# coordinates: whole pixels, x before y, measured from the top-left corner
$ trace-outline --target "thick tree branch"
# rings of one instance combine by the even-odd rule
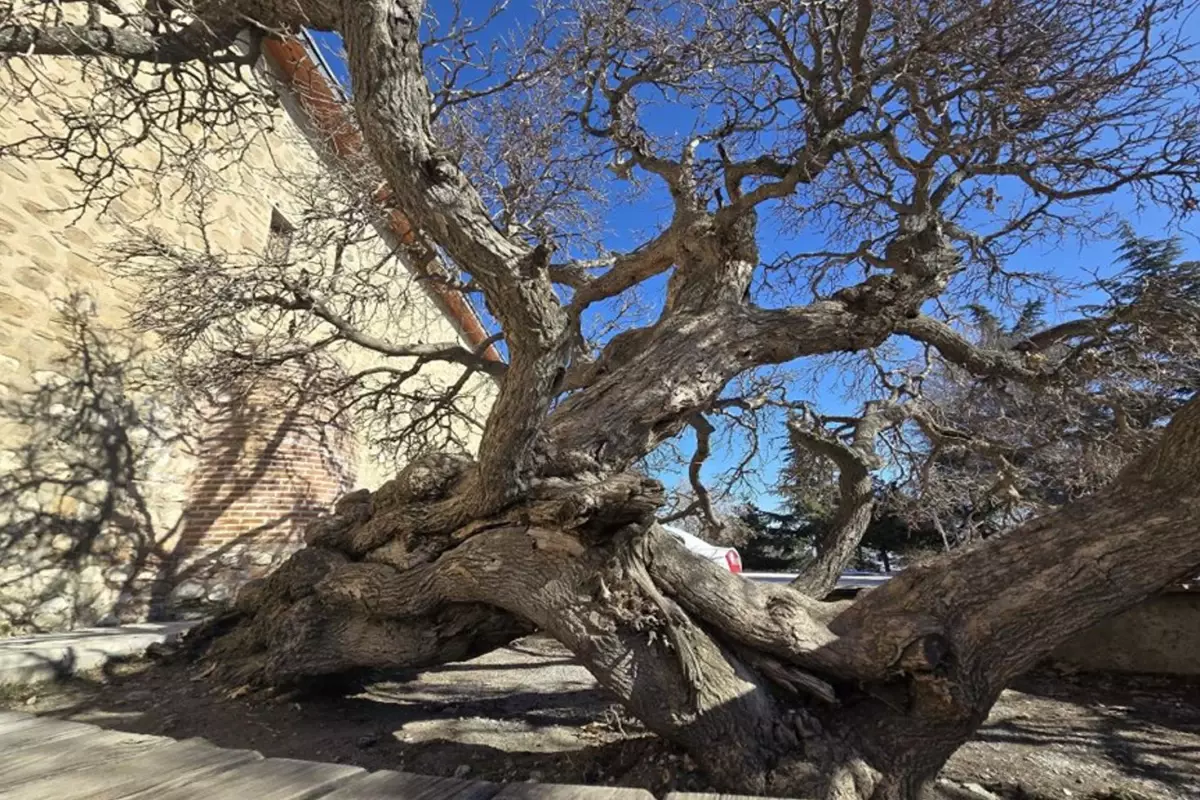
[[[247,56],[236,51],[220,57],[214,54],[231,47],[241,26],[215,30],[205,22],[197,21],[177,31],[159,35],[152,35],[131,27],[71,26],[40,27],[32,25],[0,25],[0,52],[24,55],[75,56],[111,56],[123,59],[161,64],[175,64],[202,59],[209,63],[247,63]],[[253,53],[255,61],[259,54]]]
[[[799,308],[768,309],[722,304],[695,313],[666,315],[654,327],[629,331],[611,342],[602,359],[589,370],[585,388],[563,401],[549,418],[547,434],[559,456],[573,458],[585,454],[610,466],[627,465],[683,429],[690,417],[715,402],[729,380],[754,366],[783,363],[806,355],[866,349],[880,345],[890,334],[895,321],[887,317],[858,314],[841,301],[819,301]]]
[[[888,584],[864,597],[834,622],[833,630],[843,636],[904,645],[919,627],[940,629],[958,674],[978,677],[984,684],[974,689],[993,697],[1008,681],[1030,667],[1066,638],[1111,614],[1200,570],[1200,539],[1195,533],[1200,523],[1200,399],[1195,399],[1177,413],[1157,445],[1126,468],[1109,488],[976,547],[950,555],[928,566],[910,568]],[[906,617],[914,621],[907,626],[897,621]]]
[[[670,536],[656,528],[647,533],[649,561],[648,568],[653,578],[688,611],[726,632],[736,641],[782,658],[791,663],[820,670],[827,674],[841,674],[865,678],[875,673],[875,667],[868,663],[855,663],[836,648],[836,638],[825,625],[844,608],[844,604],[824,603],[790,589],[750,582],[710,564],[701,564]]]
[[[932,346],[947,360],[965,368],[976,375],[990,375],[1008,377],[1024,380],[1031,380],[1040,376],[1039,370],[1028,365],[1022,354],[1009,350],[986,349],[976,346],[945,323],[923,314],[900,322],[896,328],[896,332]]]
[[[549,251],[509,239],[494,227],[481,199],[460,170],[436,144],[431,130],[429,89],[424,74],[418,31],[425,4],[419,0],[371,0],[345,6],[341,29],[348,53],[353,81],[353,101],[367,143],[391,185],[397,204],[462,267],[471,273],[505,332],[511,358],[509,370],[492,410],[480,446],[479,483],[472,499],[483,508],[498,507],[519,493],[531,447],[564,374],[572,342],[566,319],[548,274]]]
[[[1032,334],[1015,344],[1014,349],[1023,352],[1039,352],[1078,337],[1093,337],[1101,335],[1113,324],[1114,320],[1099,318],[1083,318],[1060,323]]]
[[[610,268],[598,276],[580,280],[577,276],[581,268],[577,264],[573,270],[570,265],[555,272],[555,276],[567,284],[567,276],[576,276],[570,284],[577,290],[571,302],[572,313],[579,314],[591,304],[617,295],[655,275],[665,272],[676,262],[678,241],[683,234],[684,226],[674,222],[669,228],[634,251],[617,256],[612,260]]]

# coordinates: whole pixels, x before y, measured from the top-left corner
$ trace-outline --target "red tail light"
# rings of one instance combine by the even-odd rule
[[[742,565],[739,553],[733,549],[725,551],[725,558],[728,568],[731,573],[742,573]]]

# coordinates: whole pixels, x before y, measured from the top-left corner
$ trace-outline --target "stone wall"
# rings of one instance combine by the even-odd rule
[[[56,308],[62,297],[48,296],[34,314],[0,319],[0,329],[12,330],[19,344],[5,353],[8,368],[0,379],[0,635],[142,618],[161,591],[187,493],[187,478],[192,461],[168,408],[149,390],[136,341],[101,320],[95,301]],[[8,273],[0,265],[0,287]],[[98,286],[96,294],[103,299],[105,286]],[[38,298],[25,295],[32,307]]]
[[[304,219],[307,199],[293,191],[298,179],[326,168],[284,103],[269,134],[260,132],[234,162],[205,164],[207,192],[200,219],[171,199],[188,178],[157,162],[151,148],[127,157],[148,172],[124,186],[111,204],[79,208],[83,187],[69,168],[52,160],[0,158],[0,635],[138,618],[172,607],[224,599],[240,579],[263,572],[297,545],[299,529],[352,485],[375,487],[391,475],[395,465],[374,461],[358,425],[339,430],[310,424],[301,396],[282,402],[279,386],[221,387],[220,398],[199,409],[174,398],[161,380],[166,354],[154,336],[131,334],[129,317],[144,289],[108,267],[114,244],[149,231],[181,247],[207,247],[219,255],[259,257],[269,246],[277,218]],[[414,281],[395,281],[395,302],[386,333],[397,341],[458,339],[458,331]],[[56,120],[38,101],[28,96],[0,107],[0,142],[13,141]],[[43,58],[34,60],[43,77],[69,89],[78,76],[74,61]],[[390,242],[374,240],[355,245],[347,257],[368,261],[392,250]],[[457,381],[458,371],[434,366],[421,374],[436,384]],[[474,381],[468,393],[485,410],[489,388]],[[364,355],[338,354],[350,368],[363,366]],[[0,74],[0,97],[4,97],[12,73]]]

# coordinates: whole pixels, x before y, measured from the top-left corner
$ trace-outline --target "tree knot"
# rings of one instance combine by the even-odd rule
[[[950,641],[940,633],[931,633],[920,637],[906,645],[893,667],[905,673],[927,673],[939,671],[949,660],[951,653]]]

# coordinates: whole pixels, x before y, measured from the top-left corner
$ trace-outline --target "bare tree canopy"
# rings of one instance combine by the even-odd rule
[[[1128,238],[1129,272],[1102,279],[1108,299],[1042,325],[1043,304],[1077,290],[1063,271],[1033,267],[1033,245],[1110,228],[1113,196],[1189,213],[1200,172],[1200,85],[1188,1],[838,0],[811,3],[735,0],[560,0],[530,10],[506,30],[503,8],[474,21],[457,6],[413,0],[199,0],[130,4],[66,0],[0,10],[0,43],[14,96],[40,92],[42,58],[78,58],[94,92],[86,104],[47,102],[58,117],[4,151],[66,160],[100,203],[132,178],[124,148],[159,141],[165,158],[196,164],[236,149],[271,119],[271,83],[255,66],[263,43],[308,29],[338,33],[345,46],[350,114],[365,146],[335,192],[314,190],[292,256],[237,264],[205,250],[183,251],[144,236],[115,253],[115,267],[153,277],[160,289],[136,319],[185,352],[204,350],[243,365],[358,348],[408,366],[346,377],[347,414],[419,402],[412,385],[424,363],[445,362],[495,381],[495,397],[471,459],[437,421],[411,431],[400,413],[380,440],[409,463],[374,495],[353,494],[307,535],[308,546],[192,640],[215,680],[261,687],[322,681],[370,668],[426,666],[490,649],[537,626],[558,638],[651,729],[688,747],[730,789],[835,800],[913,798],[980,722],[1005,684],[1075,632],[1200,569],[1200,401],[1194,400],[1197,333],[1195,272],[1153,241]],[[840,507],[798,587],[755,586],[692,557],[654,525],[665,493],[640,467],[687,437],[692,511],[714,516],[700,466],[731,428],[753,437],[770,418],[785,420],[792,445],[836,466]],[[869,521],[879,469],[904,463],[914,497],[942,503],[923,465],[956,466],[991,494],[1025,490],[1009,471],[1054,456],[1052,442],[1093,452],[1108,435],[1122,455],[1081,488],[1027,512],[1009,533],[912,570],[850,605],[822,602]],[[486,307],[503,360],[455,342],[426,343],[376,335],[404,263],[436,261],[438,282]],[[376,263],[342,268],[338,243],[367,235],[382,202],[412,223],[416,241]],[[858,387],[858,413],[822,406],[817,370],[839,370]],[[666,209],[651,231],[605,230],[615,211],[628,202]],[[1017,409],[1038,431],[1006,429],[1006,409]],[[456,412],[434,402],[432,421]]]
[[[1040,301],[1030,301],[1009,325],[982,307],[972,307],[977,339],[983,345],[1023,350],[1066,326],[1074,328],[1086,346],[1058,342],[1046,349],[1046,356],[1060,365],[1055,381],[1031,384],[982,380],[953,365],[942,365],[926,383],[922,410],[914,417],[924,436],[903,451],[906,516],[938,527],[955,544],[1006,530],[1033,514],[1045,512],[1097,491],[1114,478],[1133,453],[1141,451],[1156,439],[1165,423],[1191,396],[1200,379],[1196,335],[1200,329],[1199,262],[1182,260],[1177,241],[1141,238],[1126,230],[1119,253],[1123,269],[1093,286],[1099,300],[1076,319],[1047,328]]]

